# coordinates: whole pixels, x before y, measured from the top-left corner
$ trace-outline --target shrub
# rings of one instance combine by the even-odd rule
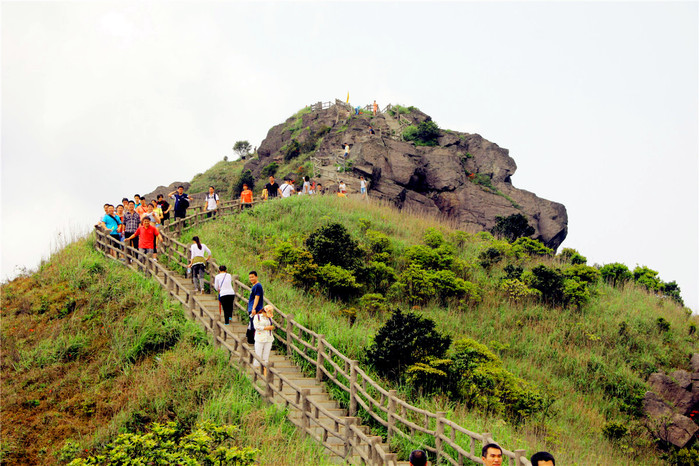
[[[564,270],[564,275],[568,278],[575,279],[583,283],[588,284],[594,284],[598,281],[600,276],[600,272],[596,268],[582,264],[577,264]]]
[[[319,278],[319,267],[313,260],[312,255],[307,251],[303,250],[299,250],[298,256],[294,262],[289,264],[285,269],[287,275],[293,284],[306,289],[310,289],[315,285]]]
[[[450,383],[449,378],[449,367],[452,360],[432,357],[427,357],[424,362],[418,362],[410,366],[406,371],[406,382],[413,386],[418,391],[420,395],[429,395],[448,387]]]
[[[607,264],[600,268],[601,277],[611,285],[615,287],[619,284],[629,280],[633,277],[627,266],[621,263],[611,263]]]
[[[370,251],[374,254],[380,254],[387,253],[390,255],[392,252],[392,247],[390,239],[387,235],[381,232],[374,230],[367,230],[366,233]]]
[[[550,268],[544,265],[539,265],[531,270],[532,273],[530,286],[540,291],[542,299],[546,302],[553,305],[562,304],[564,300],[563,292],[564,280],[564,276],[559,269]]]
[[[657,291],[661,290],[662,286],[662,282],[657,276],[658,272],[651,269],[645,266],[637,266],[633,271],[634,280],[638,283],[643,286],[650,291]]]
[[[512,280],[514,279],[519,280],[521,277],[524,270],[522,266],[516,266],[509,264],[503,268],[506,275],[506,279]]]
[[[317,277],[319,286],[327,292],[330,297],[342,299],[347,299],[355,295],[361,289],[361,285],[357,283],[355,278],[351,272],[341,267],[330,264],[326,264],[318,269]]]
[[[284,161],[289,161],[299,156],[300,154],[300,145],[296,139],[294,139],[286,145],[281,149],[283,156]]]
[[[446,269],[450,268],[454,260],[453,251],[453,247],[447,243],[444,243],[435,249],[422,245],[414,245],[408,248],[405,253],[405,257],[411,264],[415,264],[427,269]]]
[[[396,285],[407,302],[412,304],[417,303],[423,303],[437,296],[435,285],[429,272],[417,264],[412,264],[403,271],[396,283]]]
[[[565,305],[574,304],[579,309],[590,300],[590,293],[585,283],[582,282],[576,279],[565,279],[563,283],[563,294]]]
[[[442,304],[446,304],[446,302],[449,298],[458,297],[465,295],[467,290],[466,281],[460,278],[457,278],[453,272],[448,270],[442,270],[429,273],[431,282],[433,282],[436,294]]]
[[[413,125],[409,126],[404,130],[402,135],[404,140],[413,142],[419,146],[432,146],[437,145],[437,140],[439,136],[439,127],[433,120],[427,120],[415,126]]]
[[[124,433],[119,435],[113,443],[106,446],[105,453],[83,459],[76,459],[69,463],[72,466],[108,464],[221,464],[250,465],[255,464],[255,457],[258,451],[247,447],[223,446],[231,441],[238,428],[234,426],[218,426],[209,420],[197,425],[189,434],[176,421],[165,424],[154,423],[149,426],[150,432],[143,434]]]
[[[423,242],[429,247],[434,249],[439,247],[445,242],[443,234],[438,230],[434,228],[428,228],[423,237]]]
[[[513,421],[518,422],[530,416],[540,408],[544,399],[525,381],[516,377],[504,369],[499,358],[484,345],[468,338],[464,338],[455,342],[450,354],[452,363],[449,367],[454,396],[462,399],[467,406],[481,408],[487,412],[500,413],[505,415]]]
[[[668,332],[670,329],[670,324],[667,320],[662,317],[659,317],[656,322],[656,324],[658,328],[661,333]]]
[[[530,256],[553,256],[554,252],[552,249],[546,247],[542,242],[526,237],[521,237],[514,241],[512,248],[513,252],[518,256],[520,256],[524,253]]]
[[[478,257],[479,261],[477,262],[486,270],[490,270],[494,264],[502,260],[503,254],[498,248],[490,247],[480,253]]]
[[[356,269],[359,264],[362,254],[357,243],[351,236],[344,226],[338,223],[331,223],[316,230],[306,239],[305,243],[306,247],[312,254],[315,262],[321,266],[331,264],[345,269],[352,270]]]
[[[564,248],[559,255],[561,259],[574,265],[579,264],[584,264],[588,261],[584,256],[580,255],[577,250],[570,248]]]
[[[505,279],[500,283],[500,288],[507,296],[511,300],[515,302],[519,302],[529,297],[534,297],[538,295],[538,291],[530,288],[523,282],[518,279]]]
[[[679,304],[683,306],[684,304],[683,300],[680,294],[681,290],[676,281],[673,281],[668,283],[664,283],[661,290],[664,295],[669,297],[675,301]]]
[[[373,365],[380,374],[394,381],[398,381],[403,375],[407,368],[416,363],[425,361],[429,357],[442,358],[449,347],[451,340],[449,336],[443,335],[436,331],[434,322],[413,313],[402,313],[399,309],[391,317],[378,331],[366,355],[367,362]]]
[[[360,281],[368,286],[369,289],[373,291],[384,292],[384,294],[397,279],[397,275],[396,270],[382,262],[379,262],[371,260],[368,264],[357,269],[357,275]]]
[[[519,238],[530,236],[535,233],[535,229],[529,225],[527,218],[522,213],[517,213],[507,217],[497,216],[495,226],[490,231],[494,236],[503,238],[511,242],[513,242]]]
[[[303,250],[294,246],[291,242],[281,241],[276,244],[273,253],[275,258],[279,263],[284,264],[293,264],[297,262]]]
[[[386,301],[386,299],[383,295],[376,293],[364,294],[360,299],[359,304],[360,308],[370,314],[374,315],[386,312],[388,308]]]
[[[279,167],[278,163],[276,162],[272,162],[268,164],[261,170],[261,175],[265,177],[267,177],[275,175]]]
[[[603,435],[610,441],[617,441],[628,435],[628,429],[625,423],[620,422],[616,421],[609,421],[603,426],[602,431]]]

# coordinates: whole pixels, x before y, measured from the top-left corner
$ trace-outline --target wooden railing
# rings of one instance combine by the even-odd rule
[[[348,110],[351,109],[350,104],[342,101],[336,98],[334,102],[319,102],[315,103],[308,106],[313,111],[324,110],[336,105],[343,107]]]
[[[233,334],[221,321],[210,316],[193,293],[179,287],[174,279],[175,272],[152,260],[139,258],[138,251],[122,245],[100,230],[96,230],[96,247],[108,254],[110,250],[128,256],[133,262],[128,266],[153,277],[187,308],[190,315],[214,335],[216,345],[221,346],[245,368],[252,368],[253,382],[262,381],[263,387],[254,383],[255,389],[263,396],[270,399],[276,394],[283,398],[285,403],[302,411],[302,428],[309,434],[313,428],[323,428],[322,443],[329,450],[343,458],[358,454],[367,464],[396,464],[395,455],[384,451],[380,446],[380,437],[367,436],[357,426],[359,409],[386,428],[388,443],[394,435],[413,441],[417,433],[435,438],[435,447],[422,443],[421,447],[435,455],[437,463],[441,461],[461,466],[466,458],[482,465],[480,454],[481,447],[494,441],[490,433],[473,432],[446,418],[444,412],[432,412],[415,407],[397,396],[396,391],[383,388],[359,367],[358,361],[348,358],[328,342],[325,337],[296,322],[293,314],[285,313],[265,297],[265,303],[274,306],[275,314],[273,321],[278,339],[284,344],[288,356],[295,355],[313,367],[318,383],[326,380],[349,395],[349,419],[336,416],[309,398],[309,390],[296,385],[270,364],[267,376],[263,375],[261,367],[253,368],[252,362],[260,359],[243,342],[240,335]],[[166,256],[167,262],[187,266],[189,247],[172,237],[207,221],[206,211],[202,211],[162,226],[163,239],[157,254]],[[235,307],[247,315],[247,304],[250,288],[234,276]],[[509,459],[510,466],[532,466],[523,449],[511,451],[503,448],[503,456]],[[235,200],[220,203],[219,215],[240,212],[239,204]],[[212,280],[218,270],[218,264],[211,260],[206,267],[206,281],[213,291]],[[342,439],[345,448],[340,449],[326,440],[331,437]],[[318,421],[320,413],[333,421],[331,427],[326,427]],[[282,393],[283,387],[290,387],[293,394]]]

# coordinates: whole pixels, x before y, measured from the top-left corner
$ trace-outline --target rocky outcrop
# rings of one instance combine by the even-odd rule
[[[515,188],[510,181],[518,166],[506,150],[476,134],[440,130],[436,146],[419,146],[401,140],[402,126],[428,121],[430,117],[416,109],[402,115],[380,114],[372,118],[368,115],[354,116],[347,108],[336,104],[328,109],[302,112],[289,118],[286,122],[271,128],[258,150],[259,160],[252,160],[245,165],[256,177],[270,162],[282,160],[283,149],[294,139],[301,144],[324,132],[323,140],[316,145],[315,153],[330,158],[342,153],[342,143],[351,144],[350,158],[355,178],[362,175],[368,180],[372,197],[390,201],[399,207],[444,214],[456,220],[466,228],[485,230],[492,228],[498,216],[504,217],[518,213],[524,214],[535,229],[534,237],[555,249],[563,242],[567,233],[567,212],[562,204],[543,199],[530,192]],[[369,124],[374,127],[376,134],[369,134]],[[323,180],[325,185],[333,183]]]
[[[651,390],[646,393],[643,402],[644,411],[648,419],[648,425],[658,438],[681,448],[686,446],[689,442],[699,431],[699,426],[692,420],[699,412],[699,366],[699,354],[693,354],[691,362],[693,373],[682,370],[678,370],[668,374],[661,372],[652,374],[648,380]]]

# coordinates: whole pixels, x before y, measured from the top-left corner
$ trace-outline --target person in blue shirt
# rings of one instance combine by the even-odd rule
[[[122,223],[118,216],[115,214],[113,205],[108,205],[107,211],[102,220],[104,227],[112,238],[119,244],[121,242],[120,227]],[[116,254],[114,251],[114,255]]]
[[[189,201],[193,200],[186,192],[185,194],[183,186],[178,186],[177,190],[172,192],[167,195],[175,200],[174,213],[175,220],[178,218],[186,218],[186,210],[189,206]]]
[[[249,279],[252,286],[249,298],[248,307],[247,311],[250,317],[254,316],[257,312],[261,311],[264,305],[264,294],[262,286],[258,280],[257,272],[252,270],[249,274]]]

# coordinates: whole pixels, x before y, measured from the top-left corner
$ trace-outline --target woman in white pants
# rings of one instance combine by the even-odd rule
[[[274,327],[272,320],[274,309],[272,305],[265,305],[262,312],[260,312],[253,316],[253,324],[255,331],[255,353],[263,361],[266,366],[269,360],[270,353],[274,339],[273,333]],[[260,365],[256,359],[253,363],[254,368]],[[267,370],[265,366],[262,371],[266,376]]]

